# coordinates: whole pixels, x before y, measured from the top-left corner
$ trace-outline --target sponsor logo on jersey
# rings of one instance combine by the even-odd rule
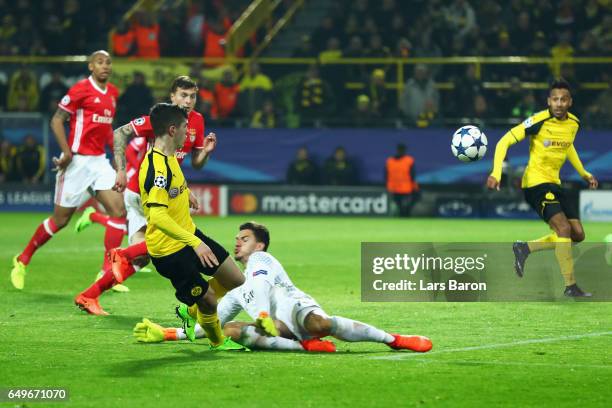
[[[96,123],[105,124],[112,124],[113,120],[113,117],[111,116],[102,116],[97,114],[93,114],[92,121],[92,122]]]
[[[255,277],[259,275],[268,275],[268,272],[265,270],[260,270],[253,272],[252,276]]]
[[[544,141],[543,139],[543,146],[545,147],[549,147],[551,145],[551,141],[549,139],[545,139]]]
[[[550,144],[554,147],[558,147],[567,148],[571,146],[571,142],[561,141],[552,141],[552,144]]]

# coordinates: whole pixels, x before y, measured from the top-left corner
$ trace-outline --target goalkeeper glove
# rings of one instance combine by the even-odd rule
[[[274,322],[267,312],[261,312],[256,320],[256,326],[265,332],[269,336],[275,337],[280,336]]]

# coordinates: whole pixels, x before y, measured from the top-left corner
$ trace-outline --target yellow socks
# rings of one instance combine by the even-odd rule
[[[560,268],[562,274],[565,282],[565,286],[570,286],[576,283],[574,276],[574,266],[573,262],[572,249],[571,238],[565,238],[557,237],[555,241],[555,255],[558,261]]]
[[[214,277],[208,280],[209,287],[210,287],[214,290],[217,300],[220,300],[227,292],[227,288],[223,287]]]
[[[207,337],[212,345],[216,346],[220,344],[225,340],[225,336],[223,334],[218,317],[216,312],[212,314],[204,314],[198,309],[197,317],[197,321],[202,328],[205,332]]]
[[[198,311],[198,307],[196,303],[192,304],[194,305],[188,306],[188,313],[192,318],[197,320]]]
[[[555,232],[552,233],[532,241],[528,241],[528,245],[530,252],[534,252],[551,249],[555,248],[555,240],[558,238]]]

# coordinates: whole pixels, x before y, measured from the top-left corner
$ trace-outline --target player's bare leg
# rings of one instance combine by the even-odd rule
[[[428,352],[432,347],[431,340],[426,337],[413,335],[408,336],[388,333],[370,325],[354,320],[339,316],[324,316],[314,311],[308,314],[304,321],[304,327],[311,336],[320,338],[328,336],[333,336],[340,340],[351,342],[372,342],[383,343],[394,349],[407,349],[418,352]]]
[[[66,207],[55,205],[53,215],[46,219],[39,225],[22,253],[13,258],[13,266],[11,272],[11,281],[14,287],[20,290],[24,288],[26,270],[29,263],[36,250],[42,246],[51,239],[53,235],[68,224],[76,208]]]
[[[219,299],[225,295],[229,291],[243,284],[245,280],[244,276],[232,258],[228,257],[219,267],[213,277],[209,282],[210,287],[217,293],[217,299]]]

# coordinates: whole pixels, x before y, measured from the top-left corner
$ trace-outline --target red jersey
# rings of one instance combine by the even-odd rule
[[[142,154],[139,159],[137,168],[135,168],[134,176],[130,178],[128,173],[128,183],[127,188],[134,192],[139,193],[138,174],[139,168],[147,148],[147,142],[153,142],[154,135],[149,116],[144,116],[133,120],[130,123],[137,137],[132,140],[126,150],[126,156],[128,160],[128,164],[126,171],[130,170],[128,154],[137,157],[139,155],[134,153],[142,151]],[[189,114],[188,119],[185,143],[183,147],[176,151],[175,155],[180,164],[184,160],[185,156],[194,149],[200,149],[204,148],[204,135],[205,125],[203,115],[193,110]],[[143,142],[134,142],[139,139]]]
[[[100,155],[105,154],[105,144],[112,139],[113,130],[112,125],[116,110],[116,102],[119,94],[117,88],[108,82],[105,90],[100,89],[91,76],[76,83],[61,100],[58,107],[71,114],[70,121],[70,130],[68,143],[72,152],[84,155]]]

